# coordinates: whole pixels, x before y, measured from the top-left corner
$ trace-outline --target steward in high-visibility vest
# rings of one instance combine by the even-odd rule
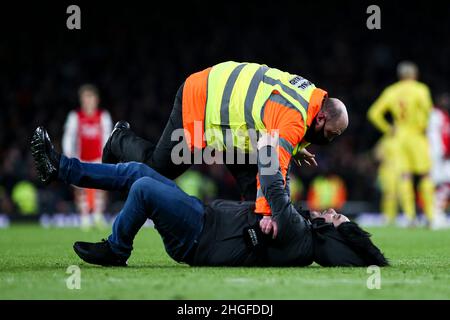
[[[307,129],[321,108],[323,101],[327,97],[327,93],[302,77],[254,63],[241,63],[229,61],[219,64],[213,67],[192,75],[186,80],[183,92],[183,127],[187,131],[188,143],[190,147],[204,148],[208,145],[220,151],[233,147],[245,152],[253,151],[250,137],[248,133],[249,129],[260,131],[279,130],[280,143],[279,154],[279,161],[284,179],[294,150],[302,141]],[[258,178],[258,189],[256,207],[256,213],[270,214],[270,208],[260,189]],[[194,126],[196,120],[204,123],[196,133]],[[229,136],[225,136],[228,128]]]
[[[282,174],[285,180],[292,155],[310,143],[324,144],[329,142],[336,136],[340,135],[347,126],[348,122],[345,106],[337,99],[328,98],[327,93],[303,77],[255,63],[243,63],[228,61],[190,75],[178,92],[170,120],[156,147],[133,134],[131,130],[119,130],[111,136],[104,149],[104,153],[116,157],[115,161],[140,161],[146,163],[167,177],[173,179],[186,170],[189,166],[169,164],[172,160],[170,151],[178,141],[170,143],[172,131],[182,127],[184,134],[184,139],[191,152],[209,147],[218,151],[237,150],[248,154],[256,151],[256,144],[252,143],[252,138],[257,138],[258,133],[278,131],[279,139],[278,158]],[[226,164],[247,196],[245,200],[255,200],[248,196],[248,188],[253,184],[256,196],[256,213],[270,215],[271,211],[256,178],[257,165],[235,164],[231,166]],[[331,113],[324,110],[328,104]],[[103,162],[115,162],[110,160]]]

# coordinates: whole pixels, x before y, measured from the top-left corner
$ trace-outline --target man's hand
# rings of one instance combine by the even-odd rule
[[[269,216],[264,216],[260,221],[260,227],[263,233],[268,234],[273,230],[272,238],[275,239],[277,235],[278,229],[277,223]]]
[[[318,166],[318,165],[315,159],[315,155],[306,150],[306,148],[303,148],[297,152],[293,158],[294,158],[294,162],[299,166],[301,166],[303,162],[310,166],[315,165],[313,166]]]

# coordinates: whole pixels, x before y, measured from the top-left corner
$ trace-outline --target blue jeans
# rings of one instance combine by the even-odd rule
[[[82,163],[78,159],[62,156],[60,161],[59,178],[66,183],[82,187],[109,190],[116,190],[129,191],[125,204],[114,222],[112,233],[108,239],[113,251],[120,256],[127,259],[131,254],[134,237],[147,219],[152,219],[163,240],[166,251],[175,261],[182,262],[199,239],[204,223],[204,204],[197,198],[189,195],[184,192],[171,180],[164,177],[151,168],[144,164],[133,162],[117,164],[106,164]]]

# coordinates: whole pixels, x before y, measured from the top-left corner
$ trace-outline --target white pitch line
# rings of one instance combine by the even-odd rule
[[[296,284],[298,282],[302,284],[324,286],[322,285],[339,284],[361,284],[366,285],[366,279],[305,279],[295,279]],[[277,280],[273,279],[265,279],[243,278],[226,278],[225,281],[237,284],[241,284],[256,283],[260,284],[267,283],[273,283]],[[383,284],[402,285],[400,284],[414,285],[419,284],[425,282],[417,279],[408,279],[398,280],[386,279],[381,281]]]

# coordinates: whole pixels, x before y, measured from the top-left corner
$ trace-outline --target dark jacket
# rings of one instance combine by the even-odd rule
[[[296,210],[291,203],[288,192],[285,187],[281,173],[279,171],[272,175],[260,175],[261,188],[272,209],[272,216],[278,224],[278,235],[275,240],[268,236],[264,237],[265,243],[264,248],[256,250],[247,244],[244,234],[247,228],[253,226],[257,229],[261,216],[254,214],[254,202],[244,202],[221,200],[217,200],[205,207],[205,220],[203,230],[191,265],[228,266],[305,266],[313,263],[313,242],[311,226]],[[264,166],[259,164],[260,168]]]
[[[254,214],[254,202],[242,202],[222,200],[216,200],[206,207],[204,228],[196,251],[192,265],[225,266],[305,266],[312,263],[313,251],[311,229],[307,221],[291,207],[290,211],[285,218],[290,221],[275,240],[268,237],[263,253],[253,249],[245,242],[244,231],[248,227],[257,225],[262,216]]]

